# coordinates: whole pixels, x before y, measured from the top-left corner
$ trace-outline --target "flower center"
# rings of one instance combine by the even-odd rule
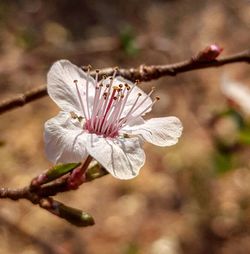
[[[159,100],[159,97],[156,97],[155,100],[145,107],[145,103],[153,92],[154,88],[145,96],[140,93],[135,96],[134,101],[129,103],[129,110],[126,106],[133,90],[138,83],[138,80],[131,86],[127,84],[119,84],[118,86],[112,85],[117,71],[115,68],[113,76],[109,78],[109,82],[105,85],[102,83],[107,80],[106,76],[103,76],[102,80],[98,81],[99,70],[96,71],[95,84],[95,92],[93,101],[90,101],[89,92],[89,86],[90,68],[88,68],[86,87],[86,95],[83,101],[83,97],[80,92],[78,84],[78,80],[74,80],[75,85],[82,112],[85,119],[85,124],[83,128],[90,133],[95,133],[95,134],[113,138],[119,135],[119,130],[125,125],[147,112],[149,108],[151,108],[155,102]],[[142,107],[142,111],[138,110]]]

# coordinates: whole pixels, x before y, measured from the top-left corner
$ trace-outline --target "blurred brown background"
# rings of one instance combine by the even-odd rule
[[[250,85],[249,64],[235,64],[221,68],[190,72],[173,77],[167,77],[140,85],[147,91],[152,85],[157,87],[156,94],[161,96],[160,102],[154,106],[151,116],[177,115],[183,122],[184,132],[179,144],[170,148],[159,148],[152,145],[146,145],[147,162],[138,178],[128,181],[120,181],[108,176],[84,185],[78,190],[58,196],[58,199],[69,205],[79,208],[92,214],[96,221],[96,225],[88,228],[76,228],[37,207],[25,201],[16,202],[0,199],[0,253],[41,254],[143,254],[250,254],[250,171],[249,144],[240,144],[240,149],[222,150],[218,143],[234,148],[235,141],[234,137],[238,135],[238,130],[234,121],[230,117],[222,120],[213,128],[208,127],[207,122],[216,112],[220,112],[227,108],[227,103],[219,88],[222,77],[225,73],[239,82]],[[224,48],[223,55],[239,52],[250,47],[250,0],[200,1],[196,0],[114,1],[81,0],[69,1],[65,0],[45,1],[38,0],[8,1],[1,0],[0,5],[0,100],[5,99],[45,83],[47,71],[54,61],[65,58],[79,65],[90,64],[96,68],[115,66],[132,67],[142,64],[166,64],[187,59],[209,44],[217,43]],[[20,187],[29,183],[30,179],[51,165],[45,157],[43,143],[43,123],[57,113],[58,109],[50,98],[46,97],[0,116],[0,186],[11,187]]]

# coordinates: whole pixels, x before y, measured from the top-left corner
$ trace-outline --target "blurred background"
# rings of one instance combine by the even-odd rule
[[[148,254],[250,254],[250,164],[249,149],[250,139],[249,116],[240,108],[229,102],[220,88],[224,76],[245,86],[250,86],[249,65],[241,63],[218,68],[195,71],[140,84],[146,92],[153,86],[157,87],[156,94],[161,96],[161,100],[155,105],[150,117],[174,115],[182,120],[184,127],[183,136],[175,147],[161,148],[146,144],[147,161],[139,176],[131,181],[120,181],[108,176],[86,184],[76,191],[60,195],[56,198],[71,206],[79,208],[92,214],[96,222],[95,227],[77,228],[26,201],[15,202],[1,199],[0,212],[0,253],[40,254]],[[153,0],[136,1],[58,0],[52,1],[30,0],[10,1],[0,0],[0,101],[46,83],[46,73],[54,61],[65,58],[78,65],[91,65],[95,68],[118,66],[123,67],[135,67],[141,64],[166,64],[188,59],[206,46],[215,43],[224,48],[223,56],[249,49],[250,35],[250,1],[246,0],[203,0]],[[21,187],[28,184],[30,179],[51,166],[44,154],[43,135],[43,125],[46,120],[56,115],[59,110],[48,96],[0,116],[0,156],[1,160],[0,187]]]

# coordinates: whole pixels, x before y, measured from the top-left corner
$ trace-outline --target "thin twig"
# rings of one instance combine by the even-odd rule
[[[195,57],[193,57],[189,60],[177,63],[166,65],[149,65],[151,66],[143,65],[139,66],[138,68],[120,69],[117,74],[123,76],[123,77],[132,81],[138,80],[143,81],[148,81],[160,78],[166,76],[176,76],[177,74],[195,70],[209,68],[218,67],[229,64],[243,62],[250,63],[250,49],[242,52],[218,59],[214,59],[206,61],[201,61]],[[23,106],[35,100],[43,97],[47,95],[46,86],[44,85],[20,95],[7,100],[0,103],[0,114],[4,113],[15,108]],[[115,68],[104,68],[99,71],[100,76],[105,75],[109,76],[113,74]],[[95,71],[92,71],[90,75],[95,76]],[[81,67],[84,69],[86,67]]]
[[[81,167],[74,168],[70,163],[65,166],[70,165],[71,170],[65,176],[64,174],[58,175],[58,177],[51,182],[35,181],[41,177],[44,179],[48,179],[52,169],[45,172],[32,180],[29,186],[21,188],[12,189],[8,188],[0,188],[0,199],[10,199],[15,201],[21,199],[25,199],[36,205],[61,218],[66,220],[72,224],[81,227],[90,226],[94,224],[94,221],[90,214],[85,213],[78,209],[67,206],[62,203],[55,200],[51,197],[59,193],[60,193],[77,189],[79,186],[85,182],[91,181],[107,174],[106,170],[105,170],[100,166],[97,163],[92,166],[88,168],[89,165],[93,157],[88,156],[84,163],[83,163]],[[58,167],[54,167],[54,171],[55,170],[63,169]]]

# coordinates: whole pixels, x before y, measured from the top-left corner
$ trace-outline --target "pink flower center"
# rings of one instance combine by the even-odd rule
[[[81,110],[85,119],[84,129],[91,133],[95,133],[95,134],[113,138],[119,135],[119,130],[125,125],[129,122],[137,118],[147,112],[160,97],[156,97],[154,101],[148,105],[145,106],[145,104],[148,99],[153,92],[154,88],[143,98],[141,93],[138,93],[132,104],[130,102],[130,108],[125,107],[131,93],[134,88],[138,83],[138,81],[131,86],[127,84],[120,84],[117,86],[113,86],[113,81],[116,74],[117,70],[114,71],[113,77],[109,77],[109,83],[103,86],[103,82],[106,77],[105,77],[100,81],[98,83],[98,75],[99,71],[96,71],[95,86],[95,93],[93,101],[89,99],[89,84],[90,70],[88,69],[86,85],[86,96],[81,96],[77,80],[74,80],[75,85],[81,107]],[[82,101],[84,97],[86,101]],[[140,111],[139,109],[143,109]]]

